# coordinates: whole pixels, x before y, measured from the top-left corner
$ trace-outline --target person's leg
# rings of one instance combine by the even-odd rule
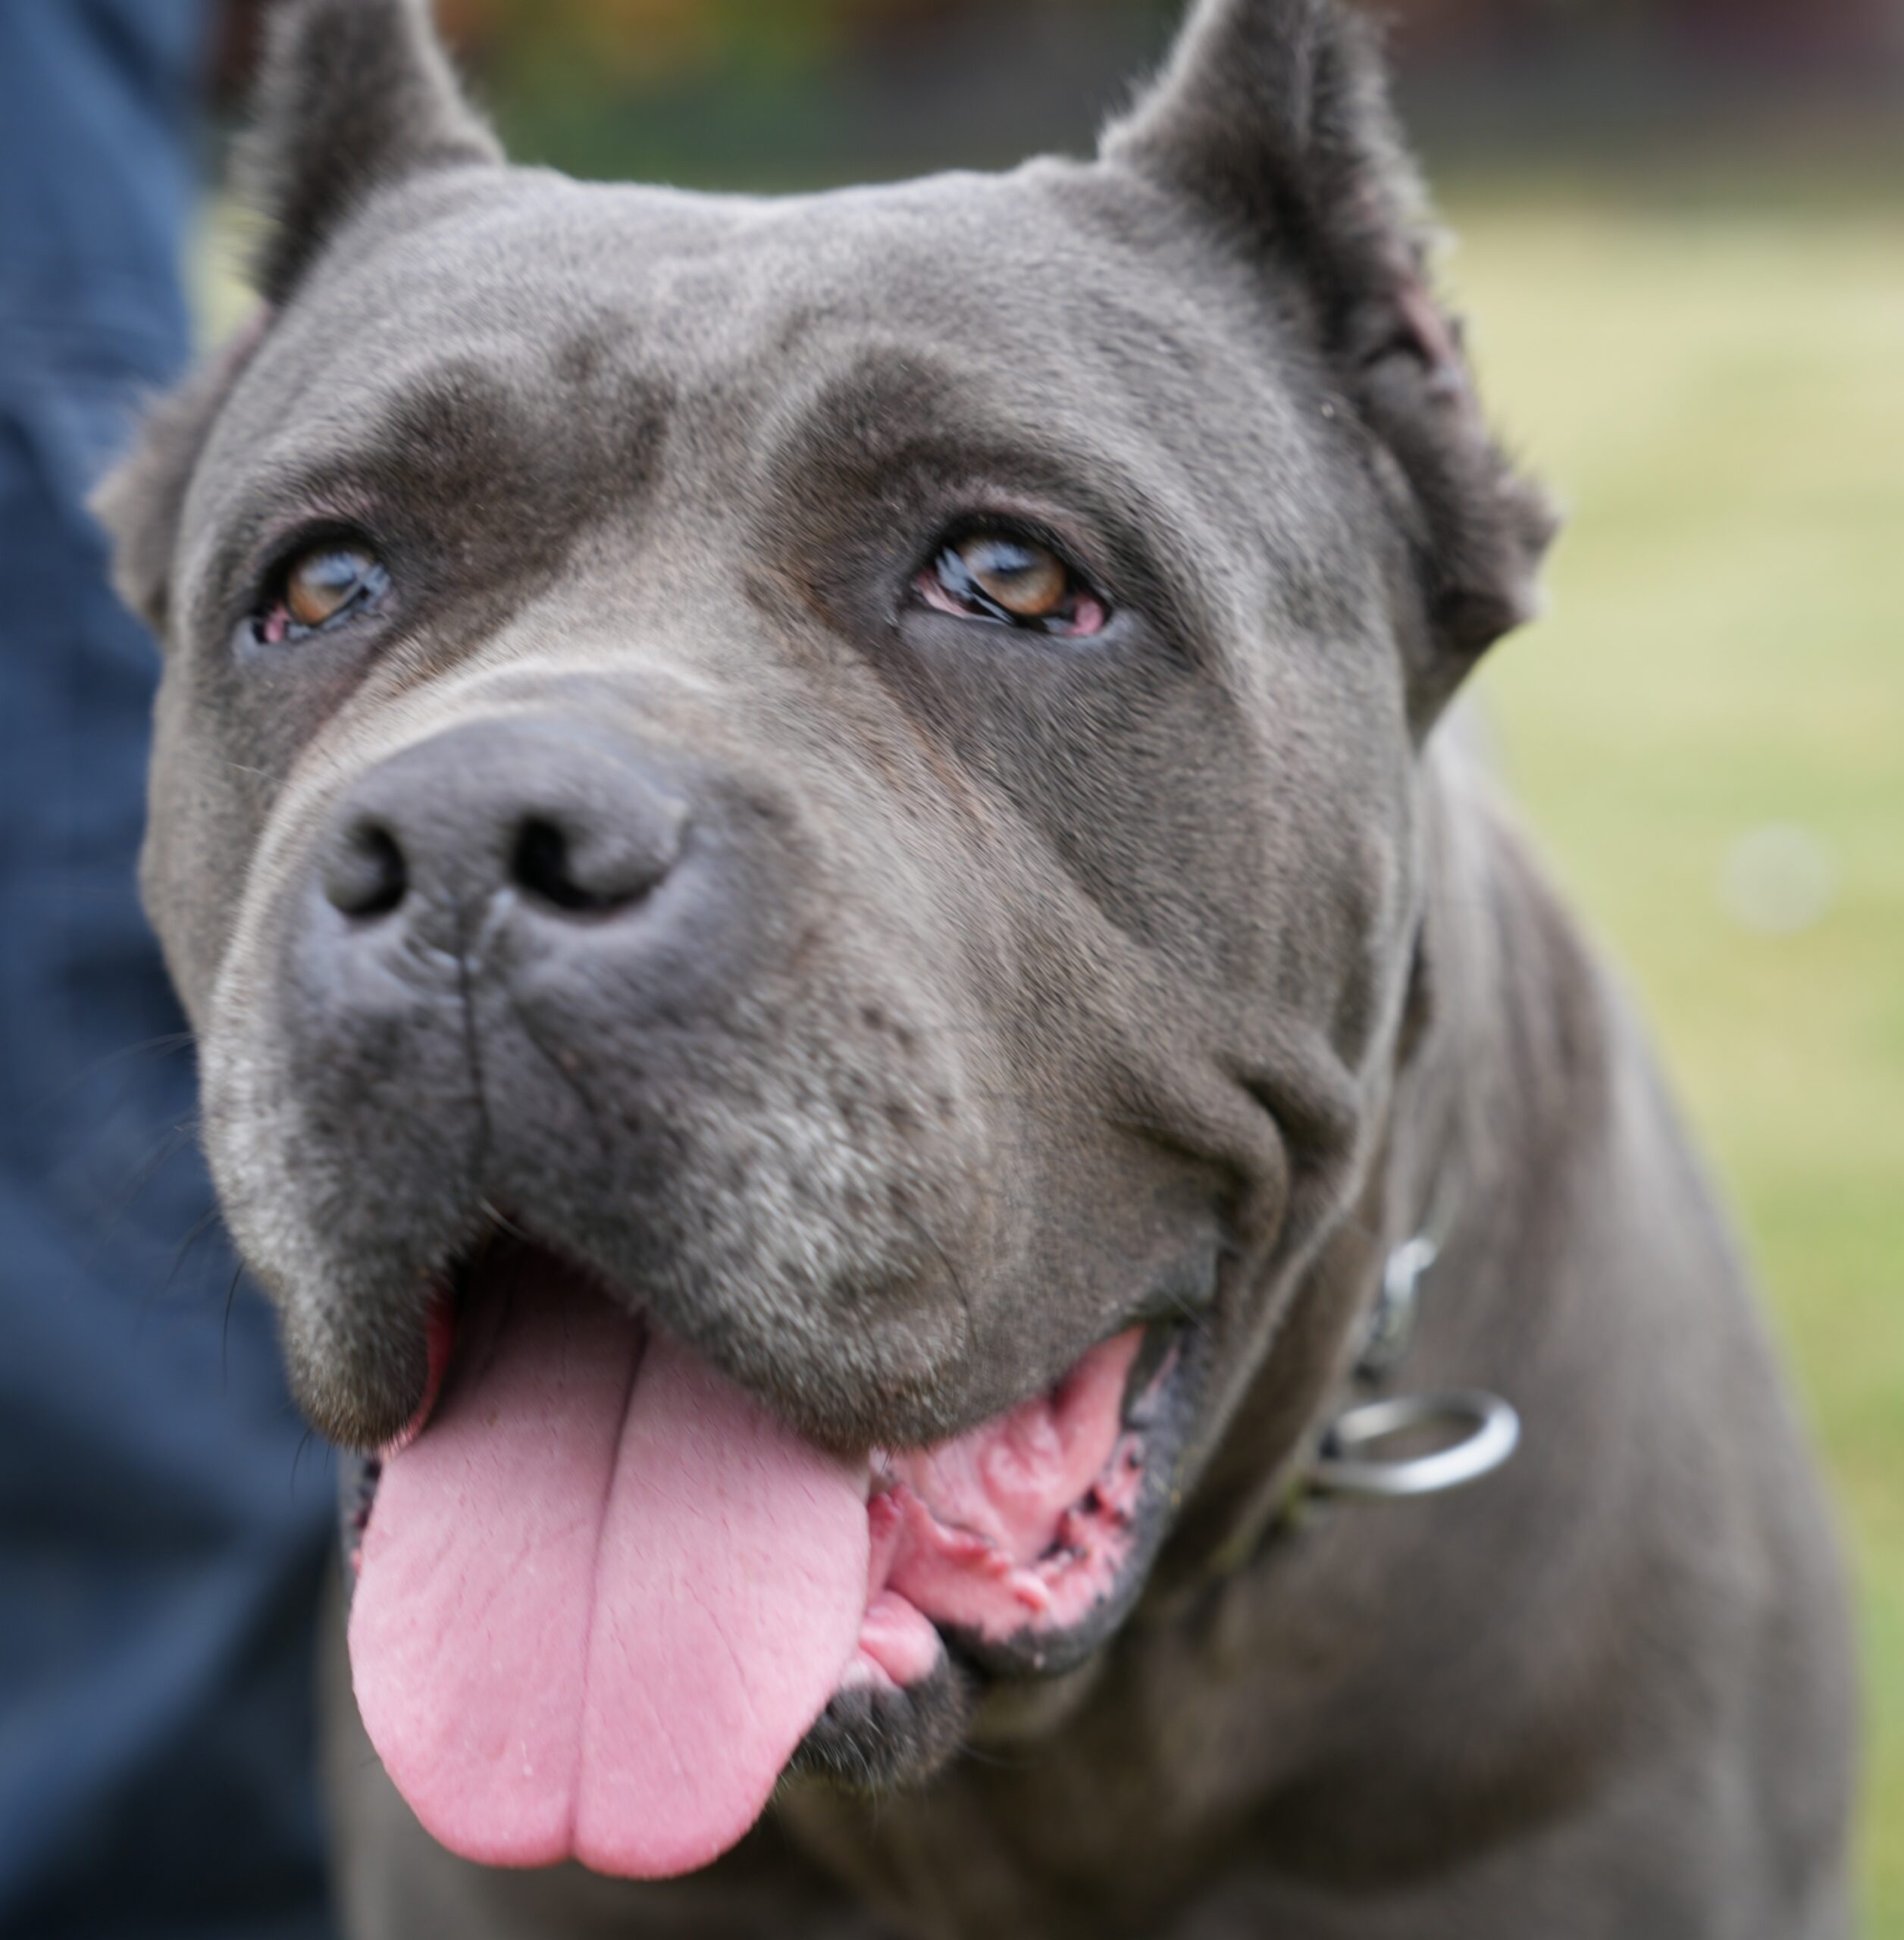
[[[114,600],[83,494],[127,427],[133,393],[169,378],[186,351],[175,263],[190,190],[191,100],[204,22],[199,0],[34,0],[0,8],[0,1934],[314,1940],[327,1930],[310,1747],[313,1612],[331,1518],[326,1465],[287,1406],[263,1305],[241,1288],[224,1318],[233,1272],[195,1146],[191,1054],[133,888],[155,647]]]

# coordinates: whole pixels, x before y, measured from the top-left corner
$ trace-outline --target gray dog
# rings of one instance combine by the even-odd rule
[[[350,1519],[349,1674],[330,1756],[346,1903],[361,1933],[1819,1940],[1844,1933],[1852,1675],[1828,1522],[1726,1233],[1628,1009],[1436,723],[1484,648],[1530,614],[1550,517],[1489,438],[1425,267],[1427,222],[1364,30],[1329,0],[1203,0],[1163,76],[1088,160],[778,202],[589,185],[505,165],[410,0],[287,0],[268,59],[254,170],[270,224],[259,325],[174,399],[102,495],[127,593],[165,638],[145,891],[202,1044],[205,1136],[230,1226],[280,1312],[292,1381],[312,1422],[365,1459]]]

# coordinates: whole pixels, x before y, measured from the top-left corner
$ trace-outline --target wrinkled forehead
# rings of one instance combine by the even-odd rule
[[[999,473],[1091,480],[1104,493],[1196,501],[1226,468],[1284,474],[1285,497],[1300,500],[1309,440],[1271,346],[1276,321],[1264,305],[1257,340],[1244,342],[1210,286],[1160,259],[1141,211],[1118,205],[1087,168],[1044,162],[1001,177],[963,176],[787,199],[744,199],[572,182],[531,170],[427,183],[391,199],[388,211],[339,246],[274,329],[218,432],[207,472],[222,488],[215,515],[267,516],[270,496],[352,461],[424,466],[457,423],[494,441],[491,474],[562,476],[650,463],[663,447],[673,470],[759,476],[769,459],[844,460],[860,448],[938,443]]]
[[[1204,336],[1207,305],[1167,278],[1107,220],[1087,171],[1046,162],[1005,176],[949,175],[913,183],[781,199],[707,196],[622,185],[579,183],[531,170],[420,186],[402,195],[299,296],[293,316],[366,378],[426,344],[550,351],[578,345],[669,380],[687,394],[724,393],[751,379],[772,381],[855,340],[902,344],[963,364],[981,361],[1003,380],[1019,371],[1044,396],[1087,391],[1125,355],[1165,348],[1173,336]]]

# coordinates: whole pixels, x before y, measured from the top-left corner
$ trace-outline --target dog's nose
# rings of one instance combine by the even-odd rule
[[[583,724],[532,720],[475,723],[440,734],[384,762],[364,778],[338,812],[320,851],[319,875],[324,899],[357,925],[377,928],[449,916],[462,928],[477,910],[507,897],[556,922],[595,921],[631,909],[649,897],[679,857],[687,818],[684,806],[637,749]]]

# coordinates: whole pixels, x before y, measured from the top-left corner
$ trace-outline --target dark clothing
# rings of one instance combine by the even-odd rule
[[[125,433],[136,396],[177,374],[187,349],[177,260],[193,195],[193,124],[206,13],[199,0],[6,0],[0,6],[0,1936],[315,1940],[326,1932],[311,1743],[312,1619],[330,1519],[327,1466],[285,1403],[268,1313],[247,1288],[225,1309],[234,1273],[190,1131],[195,1107],[190,1051],[133,890],[155,650],[106,586],[104,544],[80,499]]]

